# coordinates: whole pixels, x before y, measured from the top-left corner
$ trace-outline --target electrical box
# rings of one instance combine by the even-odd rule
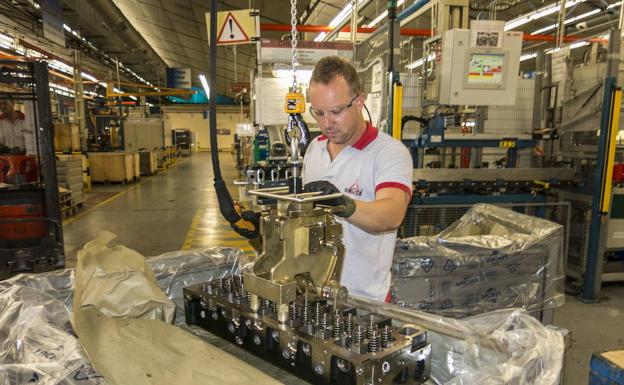
[[[486,40],[480,35],[471,42],[471,30],[465,29],[455,29],[444,32],[442,38],[442,49],[438,64],[439,88],[439,104],[446,105],[470,105],[474,106],[511,105],[515,104],[519,67],[519,61],[522,45],[522,32],[508,31],[500,31],[500,35],[488,36]],[[495,44],[490,43],[495,40]]]

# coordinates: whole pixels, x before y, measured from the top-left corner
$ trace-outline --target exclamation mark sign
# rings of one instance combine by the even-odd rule
[[[234,37],[233,28],[233,21],[230,17],[228,20],[228,22],[230,30],[230,39],[234,39],[235,35]]]

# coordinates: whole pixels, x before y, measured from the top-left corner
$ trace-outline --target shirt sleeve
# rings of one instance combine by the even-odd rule
[[[400,142],[394,140],[382,148],[377,155],[376,160],[376,164],[374,177],[375,181],[375,192],[385,188],[398,188],[406,192],[411,196],[413,187],[412,183],[413,175],[413,165],[411,156],[407,148]]]

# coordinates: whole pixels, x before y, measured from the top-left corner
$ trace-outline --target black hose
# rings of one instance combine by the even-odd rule
[[[216,84],[217,52],[217,0],[210,0],[210,34],[209,39],[210,45],[209,52],[210,56],[209,65],[209,84],[210,88],[209,93],[209,119],[210,139],[211,153],[214,177],[214,184],[217,196],[220,211],[224,218],[232,224],[240,220],[241,218],[235,209],[234,204],[221,174],[217,139],[216,104],[217,95]]]

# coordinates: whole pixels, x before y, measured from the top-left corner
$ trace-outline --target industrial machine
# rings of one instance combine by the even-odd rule
[[[206,329],[233,342],[313,383],[336,384],[420,384],[428,379],[430,348],[425,330],[413,324],[399,324],[386,316],[346,306],[347,290],[339,282],[343,259],[342,226],[335,221],[331,209],[322,206],[323,200],[336,198],[339,194],[318,196],[313,193],[290,194],[288,187],[250,191],[253,196],[276,201],[276,206],[263,212],[260,228],[264,247],[259,258],[240,275],[229,275],[184,289],[186,322]]]
[[[2,60],[0,64],[0,82],[3,87],[0,98],[4,102],[16,102],[22,104],[26,112],[13,135],[20,135],[25,146],[10,148],[0,145],[0,280],[22,272],[43,272],[64,266],[64,252],[54,153],[53,132],[49,94],[47,66],[45,62],[25,62]]]

